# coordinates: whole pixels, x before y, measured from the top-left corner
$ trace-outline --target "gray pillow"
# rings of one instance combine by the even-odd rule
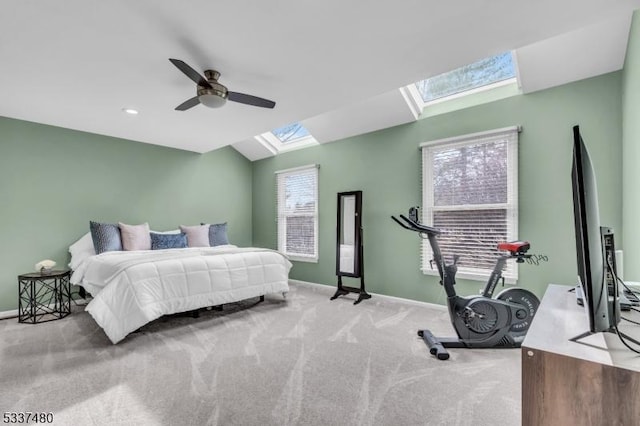
[[[148,223],[137,225],[129,225],[119,222],[119,226],[121,235],[123,249],[127,251],[140,250],[151,250],[151,242],[150,231]]]
[[[98,222],[90,221],[90,231],[96,255],[108,251],[122,251],[122,245],[121,236],[119,227],[115,224],[102,223]]]
[[[210,246],[227,245],[229,244],[227,233],[227,222],[223,223],[209,225],[209,240]],[[203,226],[207,224],[202,223]]]
[[[210,247],[209,238],[209,225],[204,225],[186,226],[180,225],[180,230],[187,235],[187,239],[188,247]]]

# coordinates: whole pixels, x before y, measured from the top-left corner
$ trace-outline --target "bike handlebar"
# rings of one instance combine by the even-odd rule
[[[442,232],[436,228],[419,224],[411,219],[408,218],[402,214],[399,214],[400,218],[404,220],[407,223],[403,223],[394,216],[390,217],[401,226],[406,229],[416,232],[421,233],[425,233],[429,235],[438,235]]]
[[[391,216],[392,219],[398,224],[405,229],[409,230],[414,231],[414,229],[406,225],[399,220],[394,216]]]

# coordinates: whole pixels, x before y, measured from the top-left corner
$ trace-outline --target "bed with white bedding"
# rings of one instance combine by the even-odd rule
[[[292,265],[286,257],[274,250],[255,248],[240,248],[230,245],[225,246],[161,250],[113,251],[87,257],[75,263],[71,282],[82,286],[94,296],[86,309],[103,329],[111,341],[115,344],[140,327],[164,315],[188,311],[209,306],[215,306],[273,293],[284,293],[288,291],[288,274]]]

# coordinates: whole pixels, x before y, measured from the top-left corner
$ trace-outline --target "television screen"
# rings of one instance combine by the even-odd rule
[[[600,226],[596,180],[592,163],[585,145],[580,133],[579,126],[573,126],[574,138],[572,174],[573,199],[578,275],[582,287],[589,318],[590,333],[612,331],[617,326],[620,317],[615,272],[615,249],[612,229]]]

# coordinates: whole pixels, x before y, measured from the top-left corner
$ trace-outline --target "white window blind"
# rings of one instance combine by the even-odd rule
[[[277,198],[277,226],[278,250],[287,255],[293,260],[314,262],[318,260],[318,169],[317,165],[313,165],[276,172]]]
[[[499,255],[497,248],[499,242],[516,240],[518,235],[517,158],[518,129],[514,127],[421,144],[423,161],[423,202],[422,221],[444,232],[437,238],[446,261],[452,263],[454,254],[459,256],[457,277],[484,280],[489,276]],[[422,272],[427,273],[438,273],[430,268],[432,252],[427,239],[422,244]],[[517,268],[514,262],[508,262],[503,274],[507,282],[515,283],[517,279]]]

